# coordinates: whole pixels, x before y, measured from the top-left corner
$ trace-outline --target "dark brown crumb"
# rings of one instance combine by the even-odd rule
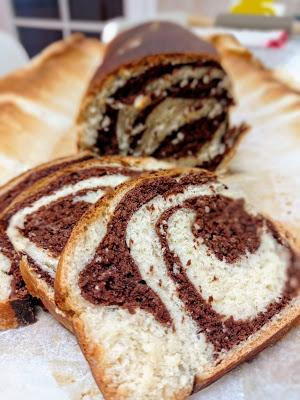
[[[196,211],[197,215],[193,227],[193,233],[195,237],[201,238],[208,249],[213,252],[218,259],[230,263],[237,261],[240,257],[248,252],[253,253],[257,250],[260,244],[260,230],[263,224],[263,220],[261,216],[253,216],[247,213],[244,208],[244,199],[234,200],[224,196],[217,195],[215,196],[203,196],[189,200],[186,204]]]

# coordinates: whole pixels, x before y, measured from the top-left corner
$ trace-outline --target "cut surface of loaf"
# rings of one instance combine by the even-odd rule
[[[146,171],[166,168],[167,164],[150,158],[136,159],[124,157],[105,157],[98,159],[83,162],[61,170],[40,182],[23,194],[23,200],[15,203],[8,212],[9,216],[7,220],[5,233],[15,250],[23,255],[20,265],[21,274],[31,295],[41,299],[44,304],[53,315],[68,328],[72,329],[68,319],[56,308],[54,300],[54,282],[56,270],[60,255],[74,226],[90,205],[94,203],[106,193],[111,191],[118,185],[141,174]]]
[[[5,232],[6,220],[7,216],[6,211],[13,202],[22,197],[24,192],[39,181],[57,171],[73,164],[81,163],[95,157],[91,154],[87,152],[76,155],[58,159],[54,161],[46,163],[28,171],[6,183],[4,186],[0,187],[0,330],[22,326],[35,321],[34,309],[34,302],[29,293],[20,274],[19,267],[20,256],[15,251]]]
[[[179,169],[158,173],[126,183],[90,208],[73,231],[61,257],[55,281],[57,305],[72,318],[74,330],[98,384],[106,399],[186,399],[188,395],[212,382],[242,361],[250,357],[281,336],[299,319],[300,311],[299,291],[300,283],[299,255],[277,225],[259,214],[239,196],[217,180],[215,176],[203,170],[189,169]]]
[[[217,53],[213,46],[203,41],[187,30],[173,23],[161,22],[153,22],[144,24],[120,34],[108,45],[103,62],[96,73],[83,100],[78,120],[79,144],[80,149],[93,149],[101,155],[114,154],[141,156],[153,156],[160,159],[175,160],[178,165],[203,166],[209,169],[215,169],[230,156],[245,130],[244,126],[236,128],[230,126],[229,109],[234,103],[230,80],[219,61]]]

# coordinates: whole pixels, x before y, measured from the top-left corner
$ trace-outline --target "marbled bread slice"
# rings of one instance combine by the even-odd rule
[[[7,212],[5,234],[14,248],[22,257],[20,268],[22,276],[31,295],[40,298],[48,310],[62,323],[72,331],[69,319],[65,317],[64,313],[56,308],[54,300],[54,283],[56,268],[61,253],[74,226],[90,205],[94,203],[106,193],[112,190],[118,185],[141,174],[146,171],[167,167],[167,164],[150,158],[134,159],[123,157],[106,157],[85,162],[62,170],[38,183],[35,187],[25,193],[22,201],[17,201]]]
[[[77,155],[58,159],[53,161],[42,164],[35,168],[29,170],[8,182],[0,188],[0,330],[26,325],[35,321],[34,308],[34,302],[28,291],[20,274],[19,267],[19,257],[6,235],[5,230],[5,218],[6,220],[5,210],[28,189],[42,179],[68,166],[94,158],[91,153],[86,152]]]
[[[179,169],[156,174],[123,184],[111,195],[99,202],[88,211],[73,231],[60,260],[55,284],[57,305],[72,318],[74,331],[105,399],[177,399],[185,399],[192,393],[209,384],[237,365],[279,338],[300,318],[300,274],[299,255],[276,224],[256,212],[241,198],[217,180],[215,176],[203,170]]]

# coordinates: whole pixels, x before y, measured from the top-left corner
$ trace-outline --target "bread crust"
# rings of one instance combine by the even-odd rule
[[[33,305],[32,300],[29,295],[25,297],[27,298],[10,297],[5,301],[0,301],[0,331],[4,330],[17,328],[21,326],[25,326],[35,322],[35,310]]]
[[[27,257],[22,257],[20,264],[20,270],[23,278],[26,284],[27,289],[32,296],[40,299],[46,308],[56,320],[62,324],[66,328],[73,333],[73,329],[71,320],[65,316],[63,312],[56,307],[54,300],[54,296],[47,285],[38,275],[34,269],[32,269],[26,258]]]
[[[10,301],[3,301],[1,302],[0,303],[0,317],[1,315],[0,322],[0,330],[3,330],[10,329],[18,327],[18,322],[14,309],[13,309]]]
[[[125,182],[116,189],[114,193],[108,195],[93,206],[85,213],[80,222],[74,229],[65,248],[60,260],[56,275],[55,284],[55,299],[57,306],[69,315],[73,322],[74,331],[82,350],[90,365],[93,375],[105,398],[109,400],[126,400],[126,393],[120,395],[117,391],[111,389],[110,381],[106,380],[105,375],[101,366],[103,357],[103,349],[100,344],[93,343],[85,330],[84,324],[80,317],[80,313],[72,302],[70,295],[70,290],[67,280],[68,259],[79,237],[84,233],[86,225],[105,215],[107,207],[111,200],[119,194],[123,193],[153,177],[166,176],[173,176],[185,172],[192,172],[196,169],[177,168],[170,171],[164,171],[155,173],[147,177],[143,176],[133,181]],[[300,300],[298,296],[297,302],[293,308],[283,314],[283,317],[278,321],[272,322],[271,329],[261,330],[254,334],[246,346],[242,346],[237,356],[233,356],[213,369],[213,373],[208,373],[201,376],[195,376],[194,392],[198,391],[209,385],[234,368],[244,361],[249,360],[266,347],[274,343],[284,336],[291,328],[299,323],[300,319]],[[179,400],[185,400],[191,393],[187,387],[185,392],[176,394],[174,399]],[[285,238],[287,235],[280,224],[275,223],[275,226]],[[294,243],[290,241],[290,236],[289,241],[292,248],[295,248]]]
[[[125,400],[128,398],[128,394],[126,391],[115,388],[112,387],[112,380],[105,379],[104,368],[101,360],[102,360],[103,349],[100,345],[96,345],[92,343],[85,331],[85,327],[80,318],[74,317],[73,322],[74,326],[74,330],[80,347],[90,366],[93,375],[95,380],[99,387],[104,398],[108,400]],[[186,399],[191,394],[189,388],[181,390],[182,391],[178,392],[173,396],[164,400],[182,400]]]
[[[215,372],[212,376],[202,377],[196,377],[195,383],[194,392],[201,390],[213,383],[225,374],[230,371],[243,362],[249,360],[253,359],[256,355],[267,347],[274,344],[278,341],[291,329],[299,324],[300,320],[300,307],[298,304],[298,308],[290,315],[287,315],[283,321],[275,327],[269,332],[264,332],[256,338],[252,340],[244,351],[241,351],[239,355],[233,358],[227,362],[217,367]]]

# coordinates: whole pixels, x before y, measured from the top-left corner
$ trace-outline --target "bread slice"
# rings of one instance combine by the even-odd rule
[[[234,103],[230,79],[220,64],[217,52],[213,46],[203,41],[189,31],[175,24],[166,22],[153,22],[144,24],[122,33],[113,40],[107,47],[103,61],[95,75],[83,100],[78,120],[79,144],[80,149],[92,149],[102,155],[117,154],[139,156],[150,156],[175,162],[179,165],[202,166],[208,169],[215,169],[230,156],[245,131],[245,125],[234,129],[230,124],[229,109]]]
[[[13,179],[0,188],[0,330],[17,327],[21,325],[25,325],[34,321],[34,302],[27,290],[21,277],[18,264],[19,260],[18,254],[14,250],[5,233],[5,223],[6,215],[5,211],[16,199],[21,197],[23,192],[42,179],[51,174],[70,165],[78,163],[94,158],[91,153],[86,152],[77,155],[58,159],[41,165],[25,172],[21,175]]]
[[[134,159],[114,157],[109,157],[84,162],[59,171],[39,182],[25,193],[7,211],[5,233],[9,241],[16,251],[23,255],[20,267],[22,276],[31,295],[41,299],[48,310],[62,323],[69,329],[72,329],[68,319],[56,308],[54,300],[54,282],[56,267],[61,253],[74,225],[88,208],[106,193],[112,190],[115,186],[139,175],[144,171],[167,167],[166,163],[158,162],[153,159]]]
[[[282,336],[300,317],[300,276],[299,255],[292,244],[273,222],[259,214],[237,194],[218,181],[214,175],[203,170],[189,169],[177,169],[139,178],[124,184],[109,196],[100,201],[87,212],[73,231],[60,260],[55,283],[57,305],[72,318],[75,333],[105,399],[169,399],[186,399],[189,394],[206,386],[240,363]]]

